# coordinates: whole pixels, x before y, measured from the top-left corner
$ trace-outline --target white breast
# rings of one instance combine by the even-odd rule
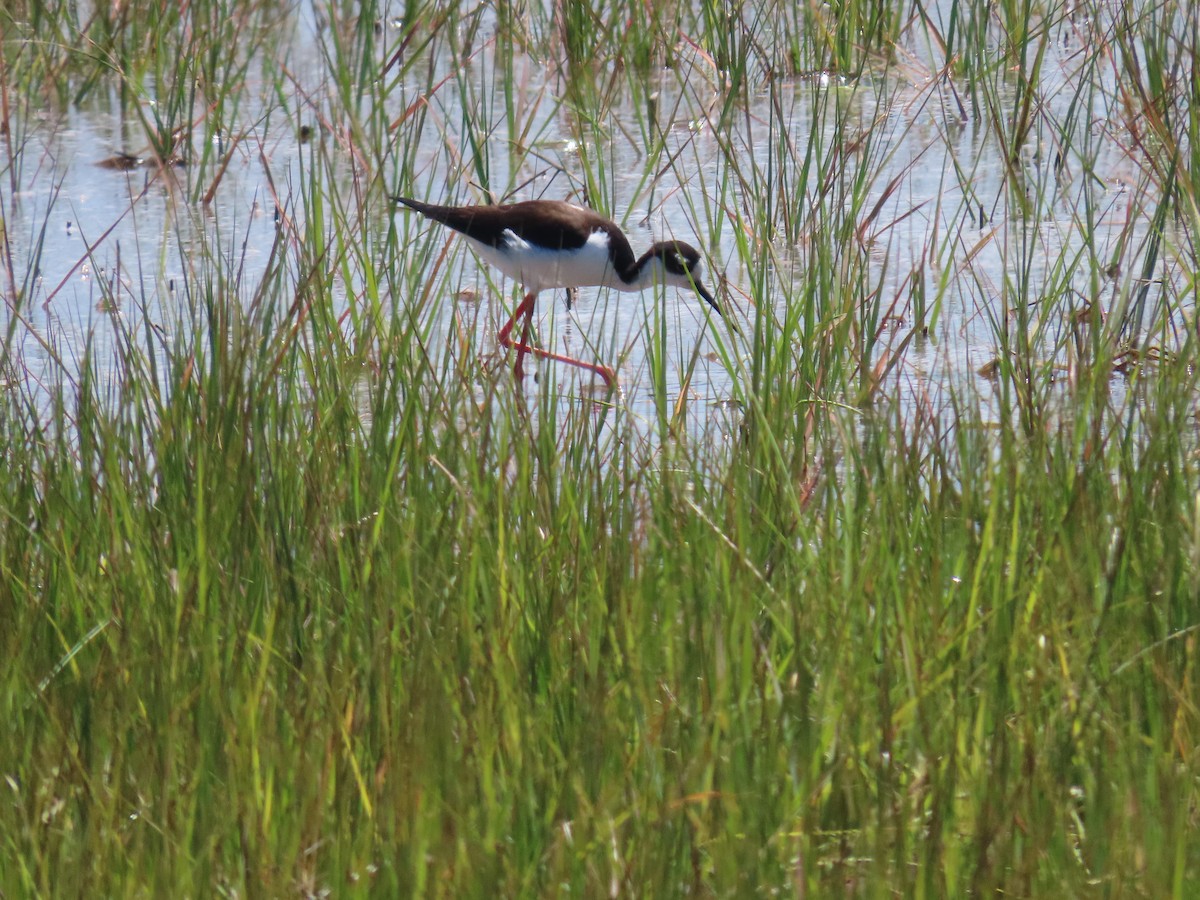
[[[620,287],[621,283],[611,265],[608,235],[603,231],[594,231],[583,246],[575,250],[551,250],[530,244],[511,231],[505,230],[502,250],[469,238],[474,251],[482,258],[524,286],[527,291],[535,293],[552,288],[599,286]]]

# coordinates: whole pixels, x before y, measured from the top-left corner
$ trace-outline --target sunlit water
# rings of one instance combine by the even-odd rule
[[[21,307],[0,312],[3,328],[13,330],[8,378],[21,377],[35,400],[45,402],[57,382],[75,380],[87,345],[101,374],[113,372],[117,335],[148,318],[165,340],[189,315],[193,267],[201,254],[220,256],[238,277],[228,303],[251,297],[278,236],[277,208],[302,223],[308,147],[296,127],[320,118],[297,98],[321,96],[330,86],[320,49],[325,24],[303,3],[291,23],[289,58],[298,108],[282,108],[261,67],[240,110],[242,138],[210,204],[196,203],[187,170],[114,169],[98,165],[118,152],[143,153],[144,132],[114,96],[93,95],[86,107],[41,115],[23,147],[18,189],[4,206],[17,280],[32,272]],[[1037,205],[1037,221],[1014,222],[1004,200],[1009,176],[996,142],[961,107],[953,88],[933,77],[916,43],[903,66],[877,82],[850,86],[820,74],[784,86],[796,142],[808,140],[816,91],[843,91],[862,125],[886,151],[873,152],[870,209],[888,194],[863,236],[885,296],[898,299],[876,354],[900,353],[887,392],[899,402],[939,408],[950,394],[977,392],[986,407],[991,390],[979,370],[996,357],[1000,286],[1011,277],[1025,229],[1034,289],[1053,282],[1054,267],[1090,243],[1097,261],[1110,258],[1126,221],[1146,218],[1147,197],[1133,189],[1142,176],[1110,115],[1115,103],[1105,72],[1095,74],[1088,128],[1099,144],[1094,172],[1084,174],[1070,151],[1058,166],[1052,128],[1039,128],[1017,164],[1033,193],[1052,198]],[[781,317],[783,296],[751,296],[747,263],[738,259],[735,212],[704,202],[727,160],[710,123],[715,89],[703,79],[702,61],[694,61],[692,80],[666,72],[657,88],[670,165],[656,181],[662,157],[649,158],[639,142],[639,118],[629,106],[613,108],[621,124],[607,145],[589,150],[603,159],[608,201],[637,251],[669,235],[710,251],[709,282],[723,281],[722,295],[742,332],[735,336],[688,292],[672,289],[634,295],[584,288],[569,311],[562,292],[544,293],[539,302],[538,335],[543,347],[613,365],[622,386],[616,399],[652,432],[658,417],[647,347],[662,321],[666,403],[694,405],[688,427],[712,440],[723,435],[758,308]],[[512,70],[521,127],[534,138],[531,156],[514,155],[503,109],[485,110],[492,140],[484,149],[492,185],[521,186],[512,198],[578,198],[585,174],[567,108],[554,97],[560,83],[549,65],[518,56]],[[388,172],[379,173],[387,189],[440,202],[480,202],[471,150],[459,125],[465,114],[454,82],[431,94],[461,63],[442,52],[414,83],[393,90],[387,115],[394,120],[423,97],[430,111],[421,130],[396,129],[396,140],[417,140],[417,183],[390,184]],[[454,328],[472,328],[479,353],[496,355],[495,332],[519,298],[519,287],[483,270],[472,254],[447,233],[434,239],[452,242],[445,275],[438,275],[431,348],[448,347]],[[1082,56],[1079,36],[1065,27],[1042,71],[1047,122],[1067,117]],[[557,364],[538,363],[525,391],[556,390],[567,403],[604,399],[592,376]],[[737,122],[757,122],[761,132],[729,135],[728,147],[765,170],[770,163],[763,124],[774,114],[765,90]],[[495,43],[484,39],[462,69],[478,100],[501,103]],[[908,296],[916,279],[930,300],[941,291],[940,314],[930,335],[915,336]],[[803,277],[803,244],[771,246],[779,286]],[[389,214],[410,242],[425,241],[437,226],[387,206],[371,221],[384,228]],[[1100,217],[1085,236],[1080,195],[1101,185]],[[1081,266],[1070,282],[1082,300],[1090,294],[1094,266]],[[336,303],[353,304],[355,286],[338,282]],[[712,339],[715,327],[730,350],[727,368]],[[1042,339],[1051,348],[1065,323],[1050,323]],[[350,153],[339,179],[361,177]],[[756,198],[742,197],[741,216],[753,215]],[[389,304],[414,303],[414,298],[388,295]],[[1145,221],[1131,231],[1136,242],[1145,235]],[[508,379],[506,366],[495,364],[489,371]],[[381,190],[369,201],[388,206]],[[1166,285],[1179,273],[1163,271]]]

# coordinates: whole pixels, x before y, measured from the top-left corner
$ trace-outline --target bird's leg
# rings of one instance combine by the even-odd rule
[[[523,361],[525,353],[534,351],[530,343],[532,330],[532,320],[534,305],[530,303],[526,312],[522,333],[522,340],[518,350],[518,356],[515,371],[519,377],[523,377]]]
[[[514,374],[518,377],[523,377],[523,359],[525,354],[532,351],[529,342],[529,338],[533,310],[537,293],[527,293],[511,318],[500,330],[498,336],[499,343],[503,346],[509,348],[516,348],[518,352],[517,362],[514,368]],[[512,341],[511,332],[518,319],[524,317],[523,337],[520,342]]]
[[[525,354],[531,353],[539,357],[573,365],[600,375],[610,389],[615,383],[616,377],[614,372],[609,368],[551,352],[533,346],[529,343],[532,324],[532,316],[537,293],[528,293],[517,308],[512,317],[499,331],[498,340],[502,346],[519,351],[514,371],[516,377],[523,377],[523,361]],[[518,342],[512,339],[511,332],[516,323],[524,316],[522,341]]]

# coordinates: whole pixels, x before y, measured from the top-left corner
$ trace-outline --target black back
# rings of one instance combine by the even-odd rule
[[[620,274],[630,272],[636,260],[626,237],[616,225],[593,211],[560,201],[538,200],[499,205],[447,206],[431,204],[396,196],[396,201],[439,223],[482,243],[499,248],[503,246],[505,231],[511,231],[525,241],[545,248],[574,250],[582,247],[593,233],[603,230],[608,236],[615,269]]]

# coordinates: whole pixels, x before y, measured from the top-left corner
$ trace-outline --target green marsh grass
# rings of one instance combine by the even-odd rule
[[[0,388],[0,707],[0,894],[134,896],[1193,896],[1200,878],[1197,660],[1200,530],[1195,309],[1195,11],[1166,1],[1112,14],[1105,4],[646,5],[293,4],[198,1],[156,17],[156,4],[9,4],[0,14],[0,86],[7,94],[2,183],[44,197],[33,217],[15,189],[0,194],[5,298]],[[443,232],[390,207],[396,191],[434,198],[584,196],[642,238],[641,220],[695,228],[740,331],[660,292],[622,301],[636,328],[591,295],[584,347],[621,365],[624,393],[606,398],[565,367],[544,366],[518,387],[493,339],[516,293]],[[69,110],[102,110],[132,123],[131,152],[179,134],[191,165],[128,175],[95,170],[96,187],[133,177],[123,214],[163,224],[113,248],[96,240],[111,223],[88,220],[90,285],[75,339],[55,236],[74,199],[40,180]],[[226,199],[244,169],[262,173],[256,196]],[[543,342],[560,341],[567,327],[559,312],[538,321]]]

